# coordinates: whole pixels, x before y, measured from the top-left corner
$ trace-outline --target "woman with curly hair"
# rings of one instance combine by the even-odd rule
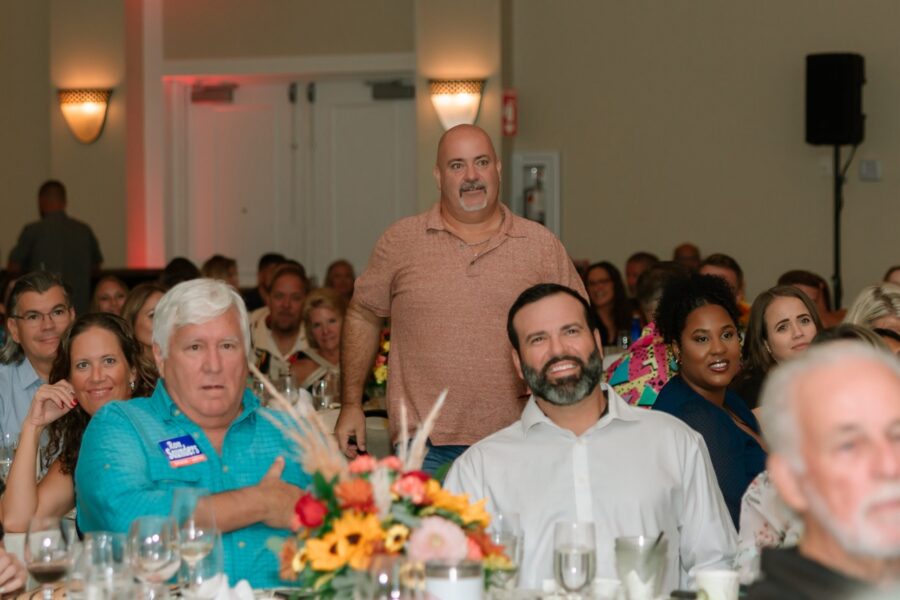
[[[630,331],[632,318],[632,306],[628,298],[621,274],[613,264],[604,261],[591,264],[586,271],[585,282],[591,306],[594,311],[600,331],[602,346],[614,346],[619,345],[619,335],[628,335]]]
[[[824,328],[816,306],[806,293],[792,285],[780,285],[769,289],[757,296],[751,308],[744,346],[744,369],[731,386],[752,409],[757,408],[759,392],[765,377],[771,368],[800,354],[810,345],[817,334]]]
[[[7,490],[2,499],[3,525],[8,532],[25,532],[33,516],[63,516],[75,507],[73,473],[77,462],[82,435],[93,414],[110,401],[149,395],[155,385],[154,371],[143,357],[141,348],[124,319],[108,313],[89,313],[77,319],[63,335],[47,384],[37,390],[21,430],[18,448],[6,483]],[[38,483],[35,468],[41,436],[46,428],[50,442],[42,452],[42,465],[48,472]]]
[[[752,480],[765,468],[766,453],[757,420],[744,402],[729,386],[740,369],[741,348],[738,325],[739,313],[734,294],[724,279],[714,276],[693,274],[686,278],[673,279],[667,286],[657,308],[656,323],[665,341],[670,343],[679,368],[676,376],[670,379],[660,392],[653,408],[674,415],[689,425],[704,438],[724,498],[736,528],[739,520],[741,498]]]

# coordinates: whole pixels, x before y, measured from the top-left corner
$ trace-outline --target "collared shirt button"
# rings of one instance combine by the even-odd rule
[[[241,549],[245,548],[246,544],[244,541],[239,541],[238,543],[238,547]]]
[[[103,468],[105,469],[103,470],[109,470],[111,467],[111,465],[107,463],[108,464],[104,464]]]
[[[223,472],[227,473],[229,471],[229,467],[227,465],[223,465],[222,470]]]
[[[179,409],[175,408],[174,410],[173,408],[172,414],[177,417],[178,416],[182,413],[181,412]]]

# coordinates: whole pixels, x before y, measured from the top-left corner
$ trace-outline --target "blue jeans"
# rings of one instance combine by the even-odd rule
[[[469,446],[465,445],[446,445],[438,446],[432,445],[429,439],[427,443],[428,450],[423,462],[422,470],[443,482],[444,477],[455,459],[459,457]]]

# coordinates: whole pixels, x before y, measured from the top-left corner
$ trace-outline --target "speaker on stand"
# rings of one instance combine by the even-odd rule
[[[841,306],[842,286],[840,261],[841,255],[841,213],[843,206],[843,187],[847,170],[857,147],[864,139],[864,116],[862,112],[862,87],[865,82],[864,71],[864,59],[862,55],[850,53],[822,53],[806,55],[806,142],[813,145],[833,145],[834,205],[834,270],[832,278],[834,293],[834,304],[837,309]],[[845,165],[841,167],[840,145],[852,145],[853,149]]]

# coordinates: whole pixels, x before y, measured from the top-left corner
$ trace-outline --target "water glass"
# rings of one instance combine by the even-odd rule
[[[406,600],[414,597],[412,591],[407,589],[402,580],[403,558],[397,555],[377,554],[373,557],[367,572],[362,573],[354,590],[354,600],[390,600],[401,599]]]
[[[79,562],[87,597],[92,599],[126,600],[133,597],[133,581],[127,559],[127,540],[125,534],[99,531],[86,534],[82,546],[81,556]]]
[[[8,477],[17,447],[18,437],[16,434],[8,433],[0,433],[0,478],[5,482]]]
[[[281,380],[279,386],[279,390],[287,401],[294,406],[301,397],[300,387],[295,382],[292,375],[286,375]]]
[[[509,568],[490,570],[488,577],[488,585],[492,590],[505,591],[510,591],[515,588],[524,550],[524,534],[521,527],[519,513],[506,512],[495,514],[487,531],[492,543],[503,547],[503,551],[510,560]]]
[[[333,373],[328,374],[312,386],[313,404],[315,410],[319,410],[328,409],[339,405],[340,400],[339,381],[337,374]]]
[[[616,537],[615,544],[615,550],[616,570],[625,592],[626,600],[652,600],[659,596],[665,574],[667,554],[667,539],[655,536]]]
[[[596,570],[596,549],[594,524],[590,522],[557,522],[554,527],[554,577],[557,585],[565,592],[579,594],[590,593]]]
[[[30,521],[25,541],[24,556],[27,568],[30,574],[42,587],[44,600],[51,600],[53,593],[53,585],[63,579],[68,572],[72,561],[71,545],[74,541],[70,529],[57,517],[35,517]]]
[[[129,530],[128,539],[129,562],[134,576],[145,584],[145,597],[150,600],[167,597],[167,590],[164,584],[175,575],[181,563],[178,540],[178,528],[174,518],[167,516],[144,516],[135,519]]]

